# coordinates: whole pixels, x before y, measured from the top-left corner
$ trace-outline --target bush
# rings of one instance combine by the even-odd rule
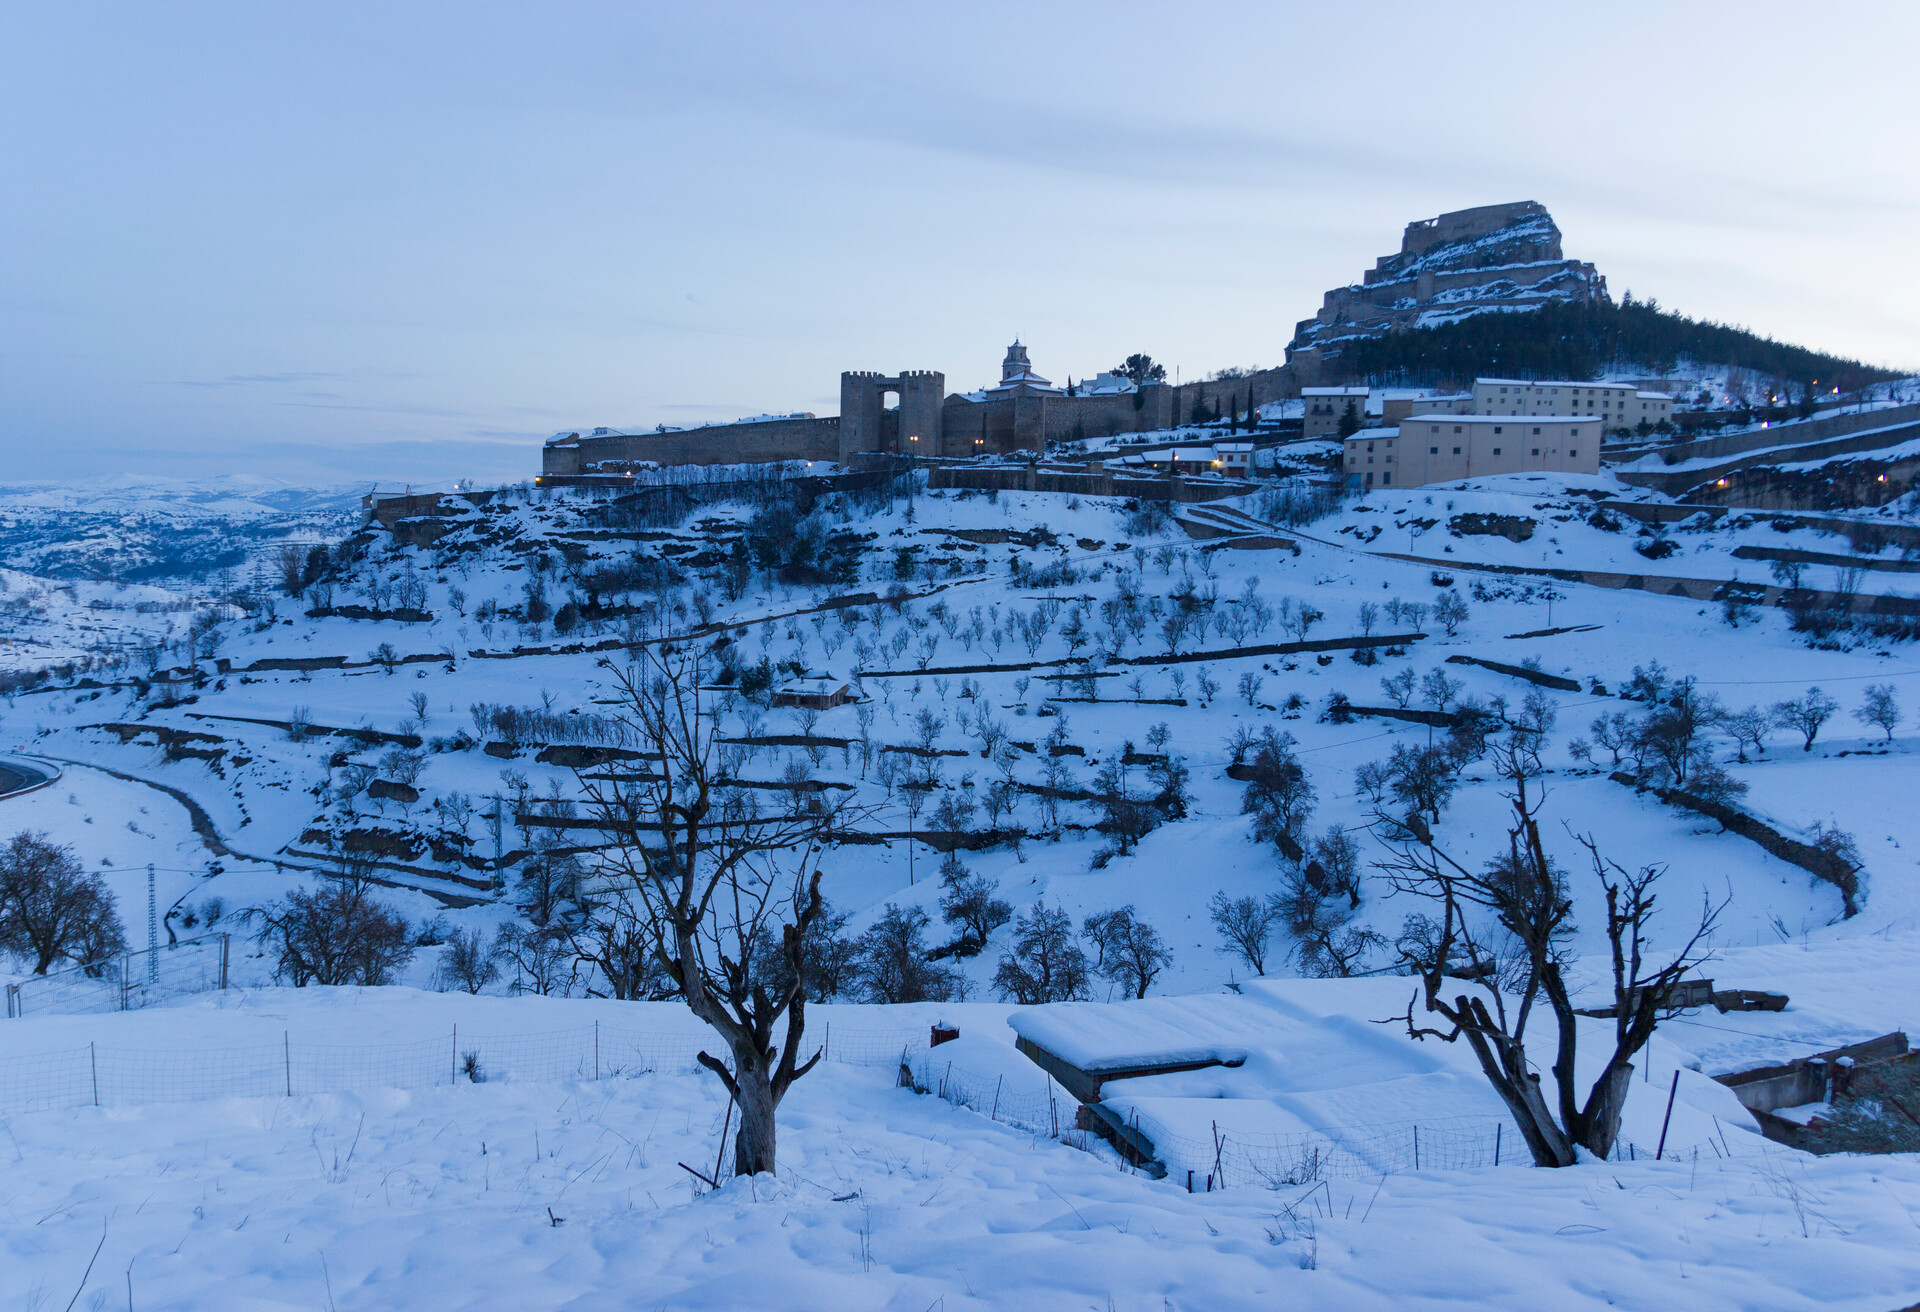
[[[441,962],[442,983],[456,985],[470,994],[476,994],[499,977],[498,959],[484,940],[478,928],[463,933],[456,931],[448,940]]]

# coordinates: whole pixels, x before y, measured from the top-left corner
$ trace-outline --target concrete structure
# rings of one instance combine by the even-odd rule
[[[1408,487],[1509,473],[1538,472],[1598,474],[1601,430],[1594,416],[1499,416],[1431,414],[1413,416],[1396,427],[1365,429],[1346,440],[1341,467],[1350,488]]]
[[[1635,429],[1642,421],[1653,427],[1671,420],[1673,401],[1666,393],[1642,390],[1635,382],[1585,382],[1570,380],[1525,380],[1501,378],[1477,378],[1472,391],[1472,413],[1483,415],[1598,415],[1608,433],[1620,428]]]

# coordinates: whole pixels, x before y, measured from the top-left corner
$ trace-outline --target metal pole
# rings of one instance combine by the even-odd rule
[[[157,984],[158,974],[157,941],[157,909],[155,883],[155,871],[152,863],[147,864],[148,916],[148,965],[147,976],[149,985]]]
[[[90,1069],[92,1084],[93,1100],[94,1106],[99,1107],[99,1098],[97,1068],[97,1060],[94,1043],[89,1042],[89,1051]]]
[[[291,1097],[290,1052],[290,1044],[287,1031],[283,1031],[283,1057],[286,1085],[286,1096]]]
[[[600,1078],[600,1023],[596,1019],[594,1027],[594,1076],[596,1083]]]
[[[450,1084],[456,1084],[458,1076],[458,1055],[457,1024],[454,1024],[452,1032],[452,1048],[450,1064]]]
[[[228,987],[229,973],[230,941],[230,934],[223,932],[221,936],[220,965],[220,982],[219,986],[223,991]]]
[[[1680,1069],[1676,1068],[1674,1073],[1658,1146],[1656,1153],[1656,1161],[1661,1160],[1675,1098]]]

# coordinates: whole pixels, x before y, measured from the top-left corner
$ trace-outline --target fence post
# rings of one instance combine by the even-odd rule
[[[1503,1122],[1496,1122],[1496,1139],[1494,1165],[1498,1166],[1500,1162],[1502,1133],[1504,1126]]]
[[[228,989],[230,948],[230,934],[222,931],[221,938],[219,985],[220,990]]]
[[[452,1047],[450,1065],[450,1085],[457,1084],[458,1070],[458,1056],[457,1023],[452,1027]]]
[[[1658,1146],[1656,1153],[1656,1161],[1661,1160],[1664,1152],[1664,1146],[1676,1094],[1680,1068],[1676,1067],[1674,1073]]]
[[[286,1096],[291,1097],[290,1050],[290,1042],[288,1036],[288,1032],[283,1030],[283,1060],[286,1084],[285,1083]]]
[[[9,984],[6,991],[7,1001],[7,1010],[8,1018],[17,1018],[20,1014],[19,988],[18,984]]]
[[[997,1078],[996,1085],[996,1091],[992,1110],[991,1119],[997,1121],[997,1110],[1004,1079],[1004,1073]]]
[[[600,1078],[600,1022],[596,1019],[594,1026],[594,1078],[597,1083]]]
[[[1215,1149],[1215,1171],[1214,1176],[1220,1178],[1224,1188],[1224,1182],[1222,1164],[1222,1141],[1218,1130],[1217,1121],[1211,1122],[1211,1126]]]
[[[97,1108],[100,1104],[98,1087],[97,1066],[97,1060],[94,1042],[89,1042],[90,1073],[92,1085],[93,1103]]]
[[[1420,1170],[1420,1159],[1419,1128],[1416,1123],[1413,1127],[1413,1142],[1414,1162],[1416,1171]]]

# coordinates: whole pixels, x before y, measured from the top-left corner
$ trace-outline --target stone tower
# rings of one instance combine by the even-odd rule
[[[840,461],[845,464],[860,454],[883,453],[936,458],[947,453],[942,450],[942,416],[945,397],[944,374],[938,371],[920,370],[889,377],[874,372],[852,371],[841,374]],[[887,410],[884,399],[890,393],[897,397],[897,409]]]

